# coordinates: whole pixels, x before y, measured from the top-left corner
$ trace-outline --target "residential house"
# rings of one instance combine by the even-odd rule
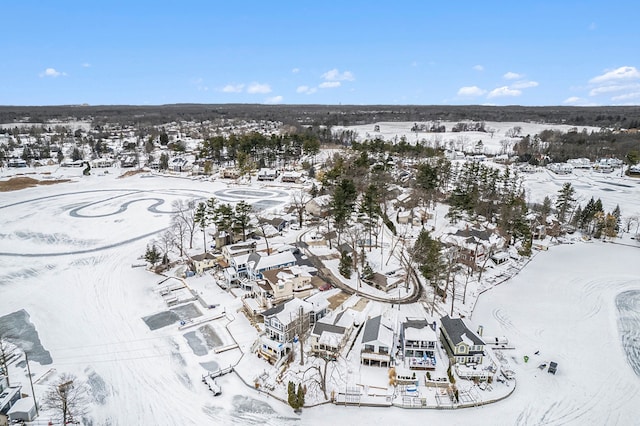
[[[311,282],[312,276],[307,271],[302,269],[296,265],[286,268],[280,268],[263,271],[262,274],[264,279],[269,285],[273,300],[273,303],[278,303],[281,301],[289,299],[293,297],[304,298],[309,296],[314,287]]]
[[[329,195],[323,195],[312,199],[306,203],[305,208],[306,212],[311,215],[317,217],[325,217],[329,215],[330,211],[330,204],[333,196]]]
[[[348,340],[355,326],[359,323],[358,319],[361,313],[349,308],[340,312],[326,316],[319,320],[315,325],[310,335],[309,340],[312,349],[312,353],[317,356],[335,358],[343,348]]]
[[[0,414],[6,414],[13,405],[15,403],[20,399],[21,395],[21,386],[9,386],[7,377],[0,373]]]
[[[294,171],[286,171],[282,174],[281,181],[284,182],[296,183],[300,181],[302,177],[302,173]]]
[[[266,168],[262,168],[258,171],[257,176],[257,180],[260,181],[274,181],[278,176],[278,171],[274,169]]]
[[[223,246],[221,250],[223,256],[225,260],[229,265],[233,264],[232,259],[234,257],[242,255],[249,254],[256,252],[256,248],[257,246],[255,241],[251,242],[248,242],[236,244],[232,244]]]
[[[451,250],[455,255],[457,261],[466,265],[476,270],[483,265],[488,256],[494,251],[500,248],[504,245],[504,240],[490,229],[479,229],[466,227],[465,229],[457,229],[455,232],[444,235],[441,240],[445,245],[455,248]]]
[[[247,274],[250,279],[260,279],[264,278],[262,274],[263,272],[276,269],[288,267],[295,265],[297,261],[295,255],[289,251],[277,253],[269,255],[263,255],[262,253],[256,252],[249,254],[246,263],[246,268]]]
[[[236,168],[224,168],[221,173],[223,178],[234,179],[236,179],[240,177],[240,171]]]
[[[436,347],[438,339],[436,332],[436,323],[427,321],[426,319],[408,319],[401,324],[400,333],[400,337],[402,352],[404,358],[405,366],[414,370],[434,370],[436,366]]]
[[[275,218],[266,219],[262,219],[261,222],[264,223],[271,225],[276,231],[278,233],[284,230],[289,223],[290,222],[281,217],[273,217]]]
[[[310,302],[295,298],[273,307],[265,311],[261,314],[264,319],[265,335],[261,340],[259,350],[259,354],[274,363],[281,357],[287,354],[291,347],[291,343],[297,341],[299,336],[303,335],[309,331],[310,327],[318,317],[317,306]]]
[[[201,274],[205,271],[210,269],[216,266],[217,262],[217,257],[210,253],[207,252],[202,254],[191,256],[191,261],[196,274]]]
[[[452,318],[447,315],[441,318],[440,339],[449,356],[455,363],[468,364],[482,364],[483,360],[485,343],[477,334],[470,330],[460,318]]]
[[[361,363],[369,365],[378,365],[382,367],[390,367],[392,358],[391,356],[394,343],[394,332],[392,326],[380,315],[376,317],[368,319],[365,323],[362,338],[361,357]]]

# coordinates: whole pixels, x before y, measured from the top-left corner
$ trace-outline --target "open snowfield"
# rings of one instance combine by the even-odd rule
[[[472,315],[473,326],[484,325],[485,335],[505,335],[516,348],[502,353],[518,378],[515,394],[501,402],[478,408],[458,410],[405,410],[397,408],[349,408],[326,405],[304,410],[299,417],[289,407],[244,385],[236,375],[221,376],[222,396],[214,398],[200,379],[205,370],[202,363],[224,367],[241,359],[240,351],[201,355],[200,346],[212,341],[227,345],[230,329],[243,349],[251,346],[251,325],[236,311],[211,323],[211,330],[196,328],[181,330],[175,324],[152,331],[142,319],[168,310],[156,289],[161,278],[133,265],[143,262],[139,259],[154,234],[168,227],[172,200],[215,196],[226,202],[236,196],[271,208],[287,200],[285,190],[245,186],[228,188],[224,183],[154,176],[143,174],[117,180],[118,169],[105,176],[95,169],[92,176],[82,178],[80,169],[59,169],[54,173],[74,174],[72,182],[0,194],[0,317],[24,310],[38,333],[41,349],[25,340],[22,345],[45,361],[31,361],[38,396],[43,394],[59,373],[72,372],[89,383],[92,402],[90,415],[95,425],[326,424],[328,418],[341,423],[406,424],[425,422],[440,424],[534,425],[635,424],[640,413],[640,318],[640,249],[634,240],[626,239],[630,246],[599,242],[557,246],[539,254],[518,276],[481,296]],[[542,172],[528,176],[527,186],[532,202],[557,193],[564,179],[573,179],[580,198],[601,197],[606,211],[620,205],[623,215],[640,211],[640,186],[636,180],[591,174],[569,178]],[[25,364],[10,366],[12,381],[22,382],[28,390]],[[559,369],[555,376],[537,369],[541,362],[558,361]],[[215,284],[194,280],[194,287],[215,294]],[[234,306],[230,295],[223,291],[216,302]],[[45,350],[53,361],[46,364]]]
[[[519,137],[528,135],[532,137],[544,130],[549,129],[565,132],[576,126],[553,124],[526,122],[485,122],[485,128],[487,132],[470,131],[460,132],[452,132],[451,130],[458,122],[439,121],[438,123],[446,126],[447,132],[438,133],[420,132],[412,132],[411,129],[416,122],[382,122],[371,124],[348,126],[334,126],[333,131],[346,130],[356,131],[360,140],[379,138],[388,141],[398,141],[404,137],[407,143],[414,144],[418,142],[431,146],[437,145],[461,151],[473,152],[475,144],[479,141],[483,141],[483,151],[478,153],[491,154],[497,154],[502,152],[505,146],[512,146],[519,138],[512,137],[509,133],[516,127],[520,128]],[[600,128],[587,126],[576,128],[581,132],[584,128],[588,132],[601,130]],[[417,122],[418,125],[426,124],[430,122]]]

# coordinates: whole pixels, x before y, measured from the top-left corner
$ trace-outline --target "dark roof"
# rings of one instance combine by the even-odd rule
[[[262,316],[266,318],[275,315],[284,310],[286,302],[285,302],[268,309],[261,313]]]
[[[314,326],[312,334],[318,335],[319,337],[322,333],[326,332],[338,334],[344,334],[346,329],[343,327],[325,323],[321,322],[316,322],[315,326]]]
[[[367,342],[373,341],[378,339],[378,337],[381,321],[381,315],[373,318],[368,319],[365,324],[362,341]]]
[[[450,318],[448,315],[441,318],[441,327],[445,329],[446,333],[453,344],[457,345],[463,340],[461,335],[466,335],[466,337],[474,342],[474,345],[485,345],[485,342],[467,327],[461,318]]]
[[[487,230],[482,230],[470,228],[466,229],[461,229],[457,231],[454,235],[458,236],[467,237],[474,237],[483,240],[488,241],[492,233]]]
[[[210,253],[207,252],[207,253],[200,254],[192,256],[191,257],[192,260],[197,261],[201,261],[205,259],[215,259],[216,257]]]
[[[429,327],[433,324],[425,319],[415,319],[411,320],[407,319],[401,326],[403,331],[408,328],[412,328],[421,329],[425,327]]]

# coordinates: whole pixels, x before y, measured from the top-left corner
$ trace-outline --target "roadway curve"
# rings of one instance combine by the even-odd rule
[[[304,252],[307,256],[309,260],[317,270],[317,275],[326,282],[350,295],[355,294],[363,298],[383,303],[396,304],[408,304],[415,303],[422,297],[424,290],[420,282],[419,278],[415,269],[411,266],[408,274],[412,276],[414,283],[418,283],[418,285],[413,285],[411,294],[402,298],[388,298],[367,294],[359,291],[347,285],[334,275],[332,271],[326,267],[320,258],[311,252],[308,244],[303,240],[303,236],[310,231],[305,231],[298,236],[297,240],[297,244]]]

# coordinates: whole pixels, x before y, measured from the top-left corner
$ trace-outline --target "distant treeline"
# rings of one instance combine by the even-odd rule
[[[118,123],[132,125],[158,125],[166,122],[188,120],[196,122],[221,119],[269,120],[282,122],[288,125],[307,125],[326,126],[366,124],[385,121],[404,121],[411,122],[471,120],[481,122],[487,121],[508,122],[538,122],[612,128],[640,128],[640,106],[603,106],[591,107],[557,106],[532,107],[520,106],[488,106],[470,105],[462,106],[372,105],[364,106],[342,105],[269,105],[247,104],[173,104],[154,106],[0,106],[0,123],[9,123],[29,117],[28,121],[35,123],[54,119],[65,120],[71,117],[78,119],[91,119],[97,125],[104,123]]]

